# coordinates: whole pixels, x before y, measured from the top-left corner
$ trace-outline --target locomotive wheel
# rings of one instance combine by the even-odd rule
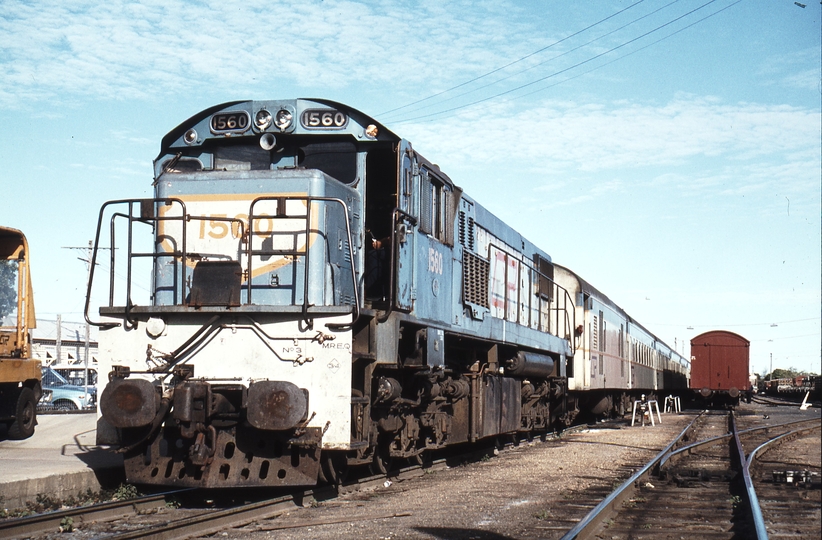
[[[393,464],[393,458],[390,454],[389,449],[387,445],[379,444],[374,453],[371,466],[371,472],[375,475],[385,475],[392,470]]]
[[[425,467],[430,465],[432,461],[431,454],[428,450],[424,450],[409,458],[410,464],[422,467]]]
[[[24,387],[21,392],[17,401],[15,419],[8,425],[7,438],[17,440],[29,438],[33,435],[37,421],[36,420],[36,404],[34,392],[31,388]]]
[[[335,485],[341,485],[347,478],[350,470],[346,456],[341,454],[323,452],[321,457],[320,480],[327,483]]]
[[[505,437],[503,435],[499,435],[495,437],[494,436],[493,445],[495,452],[495,454],[500,452],[505,449],[505,441],[503,437]]]

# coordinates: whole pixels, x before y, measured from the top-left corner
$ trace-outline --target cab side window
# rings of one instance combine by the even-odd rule
[[[452,201],[453,194],[450,186],[438,178],[429,170],[421,167],[420,176],[420,214],[419,227],[421,231],[436,238],[447,245],[453,245],[453,233],[454,211]]]

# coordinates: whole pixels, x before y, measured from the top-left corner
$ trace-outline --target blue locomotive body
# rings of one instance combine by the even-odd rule
[[[372,118],[334,101],[296,100],[231,102],[201,112],[168,133],[155,163],[154,198],[106,202],[101,211],[93,258],[110,248],[110,279],[90,279],[86,320],[100,326],[100,369],[110,374],[98,407],[98,442],[122,448],[129,482],[186,486],[302,485],[337,479],[351,465],[369,464],[382,471],[396,458],[420,460],[427,451],[493,436],[545,432],[579,414],[580,393],[569,392],[566,367],[581,345],[578,299],[556,280],[550,257],[461,191],[441,170]],[[102,285],[109,299],[97,318],[89,315],[91,297]],[[141,287],[137,281],[150,275],[151,284]],[[632,389],[627,377],[619,389]]]

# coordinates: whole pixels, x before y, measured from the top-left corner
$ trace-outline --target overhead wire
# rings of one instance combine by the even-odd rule
[[[672,0],[671,2],[633,20],[619,27],[553,57],[483,85],[438,102],[440,104],[455,100],[470,94],[490,87],[537,68],[590,45],[595,42],[605,38],[626,28],[665,9],[680,1],[678,0]],[[505,66],[480,77],[473,79],[467,83],[462,84],[419,101],[417,103],[427,100],[476,81],[490,74],[502,70],[520,61],[520,59]],[[603,22],[608,19],[602,20],[551,45],[550,47],[579,34]],[[410,104],[393,110],[398,110],[409,107],[414,104]],[[546,47],[528,56],[542,52],[548,48]],[[420,110],[426,106],[413,109],[409,112]],[[387,121],[390,121],[390,114]]]
[[[622,56],[606,62],[581,73],[569,77],[558,82],[518,96],[507,101],[514,99],[518,99],[529,96],[556,86],[565,82],[575,79],[624,59],[674,36],[720,13],[741,2],[743,0],[736,0],[736,1],[692,23],[650,43],[632,51],[628,52]]]
[[[413,102],[378,114],[381,117],[396,111],[401,110],[426,101],[470,84],[508,68],[555,46],[605,22],[623,13],[644,2],[644,0],[640,0],[623,9],[559,40],[549,45],[515,60],[472,79]]]
[[[565,73],[625,47],[633,43],[667,27],[712,4],[718,0],[711,0],[651,30],[618,45],[608,50],[581,61],[573,65],[527,83],[469,103],[427,114],[396,120],[395,123],[400,124],[437,116],[445,115],[504,96]],[[742,0],[737,1],[680,29],[675,32],[637,50],[594,68],[586,72],[564,80],[558,83],[512,99],[517,99],[546,89],[598,69],[629,56],[681,32],[741,2]]]

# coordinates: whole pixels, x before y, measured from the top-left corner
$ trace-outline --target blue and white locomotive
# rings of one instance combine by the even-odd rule
[[[574,293],[556,279],[550,257],[462,192],[439,168],[414,151],[411,145],[362,112],[325,99],[226,102],[193,116],[165,136],[154,164],[154,198],[105,202],[100,212],[93,261],[109,258],[108,280],[91,275],[86,305],[86,320],[99,326],[100,371],[109,374],[99,402],[98,444],[117,445],[123,453],[129,482],[204,487],[311,485],[320,480],[337,481],[349,466],[367,464],[384,471],[394,459],[422,460],[425,452],[499,435],[544,432],[575,418],[588,388],[569,393],[566,368],[588,339]],[[94,318],[88,314],[91,298],[103,288],[108,299]],[[614,396],[642,390],[628,376],[620,380]],[[663,388],[656,379],[646,391]]]

